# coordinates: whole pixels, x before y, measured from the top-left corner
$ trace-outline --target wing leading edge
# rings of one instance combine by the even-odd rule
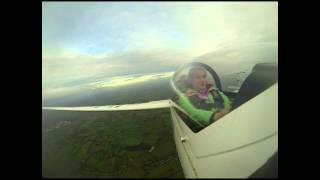
[[[53,110],[72,111],[117,111],[134,110],[138,110],[155,109],[168,108],[171,106],[170,102],[171,104],[170,100],[161,100],[157,101],[152,101],[145,103],[130,104],[116,105],[98,106],[94,106],[66,107],[42,107],[42,109],[47,110]]]

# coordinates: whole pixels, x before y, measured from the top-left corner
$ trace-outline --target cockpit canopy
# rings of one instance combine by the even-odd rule
[[[248,74],[242,81],[239,88],[236,92],[228,92],[222,89],[222,83],[221,78],[223,80],[227,79],[223,76],[217,74],[215,70],[210,67],[210,66],[200,62],[193,62],[188,64],[177,70],[173,76],[171,81],[171,85],[176,95],[176,96],[173,100],[181,107],[176,110],[179,115],[182,119],[190,128],[193,132],[197,132],[206,127],[203,123],[199,123],[200,121],[196,117],[191,115],[186,107],[185,109],[181,103],[181,98],[184,102],[189,100],[186,96],[188,89],[193,88],[192,86],[190,72],[191,69],[197,67],[201,67],[201,69],[205,70],[206,77],[205,79],[207,84],[211,85],[215,88],[227,95],[231,103],[231,110],[233,110],[256,96],[270,87],[278,81],[278,67],[277,63],[259,63],[254,66]],[[238,74],[240,73],[235,73],[235,78]]]
[[[205,64],[197,62],[193,62],[179,69],[174,75],[171,82],[174,89],[177,94],[184,93],[186,92],[186,89],[192,86],[190,74],[190,70],[193,68],[198,67],[202,67],[206,72],[206,78],[207,84],[213,85],[213,87],[220,89],[221,89],[221,83],[219,78],[215,71],[209,66]]]

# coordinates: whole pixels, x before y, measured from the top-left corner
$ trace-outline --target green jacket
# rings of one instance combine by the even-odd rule
[[[179,100],[179,105],[188,112],[190,116],[204,126],[206,126],[212,123],[214,114],[219,110],[223,108],[230,108],[230,101],[228,97],[222,92],[216,89],[212,88],[209,91],[208,98],[207,100],[201,99],[194,93],[188,94],[188,93],[180,95]],[[218,107],[217,108],[218,104],[217,101],[221,101],[222,104]]]

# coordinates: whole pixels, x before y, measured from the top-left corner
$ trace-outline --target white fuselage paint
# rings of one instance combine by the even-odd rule
[[[197,133],[192,132],[188,126],[183,122],[173,108],[171,107],[175,140],[180,159],[186,178],[247,178],[266,162],[278,149],[278,82],[276,84],[231,112],[218,121],[214,123]],[[181,137],[188,138],[183,143]]]

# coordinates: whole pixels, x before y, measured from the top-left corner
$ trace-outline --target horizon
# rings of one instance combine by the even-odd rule
[[[243,46],[249,43],[271,43],[273,47],[277,47],[278,17],[278,2],[272,2],[42,2],[42,90],[44,99],[51,98],[50,94],[54,91],[67,95],[71,87],[79,85],[84,81],[102,78],[111,78],[126,75],[156,73],[173,71],[182,65],[204,55],[235,45]],[[227,59],[220,62],[229,64]]]

